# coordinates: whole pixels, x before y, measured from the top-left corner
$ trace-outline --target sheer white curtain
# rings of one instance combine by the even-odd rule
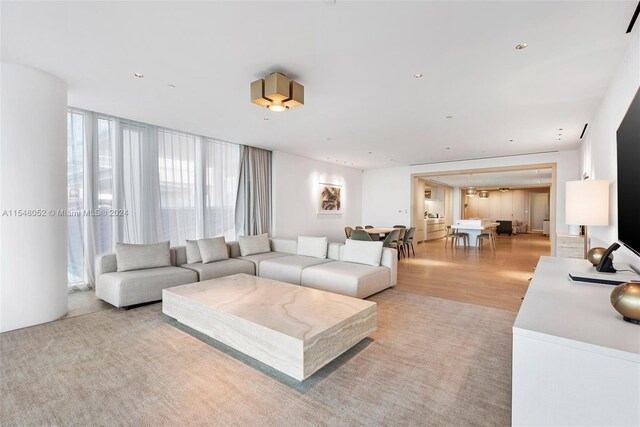
[[[158,129],[158,158],[160,193],[160,201],[162,213],[163,235],[163,240],[170,240],[172,245],[184,244],[186,239],[195,239],[201,237],[198,222],[201,221],[202,215],[197,215],[202,205],[197,199],[201,199],[198,189],[202,185],[197,185],[197,171],[199,167],[197,160],[197,148],[201,142],[201,138],[188,134],[165,129]]]
[[[227,241],[236,239],[235,220],[235,213],[240,165],[240,145],[214,140],[208,138],[205,142],[205,202],[205,217],[204,230],[206,236],[224,236]]]
[[[229,240],[234,239],[236,234],[234,219],[240,166],[240,145],[87,111],[70,109],[68,115],[68,158],[69,208],[74,210],[87,209],[104,213],[102,215],[69,217],[69,282],[78,287],[95,285],[94,268],[96,255],[113,250],[116,242],[147,243],[170,239],[171,245],[181,245],[188,239],[222,236]]]

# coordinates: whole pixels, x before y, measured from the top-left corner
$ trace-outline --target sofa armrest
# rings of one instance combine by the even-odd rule
[[[327,258],[332,259],[338,261],[340,260],[340,248],[345,245],[343,244],[345,243],[331,243],[331,241],[328,245],[327,256]]]
[[[294,255],[297,254],[297,241],[295,240],[272,238],[270,240],[271,245],[271,250],[275,252],[280,252],[292,254]]]
[[[103,274],[117,271],[117,265],[116,256],[115,252],[109,252],[100,254],[96,257],[95,264],[95,277],[96,279]]]
[[[381,260],[381,265],[390,269],[390,286],[395,286],[397,283],[397,250],[392,248],[383,248]]]

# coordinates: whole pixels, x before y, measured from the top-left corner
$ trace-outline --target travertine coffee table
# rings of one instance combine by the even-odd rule
[[[230,276],[171,288],[163,290],[163,312],[182,323],[266,364],[298,380],[302,381],[376,330],[376,304],[368,301],[244,274]]]

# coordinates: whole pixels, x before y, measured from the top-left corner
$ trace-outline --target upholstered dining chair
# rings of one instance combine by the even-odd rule
[[[408,228],[404,225],[394,225],[393,228],[406,228],[404,229]]]
[[[363,230],[363,227],[361,226],[356,226],[355,229],[358,230]]]
[[[404,254],[404,246],[403,244],[407,229],[405,228],[399,228],[399,232],[398,241],[398,245],[399,255]]]
[[[370,234],[370,236],[373,241],[377,241],[381,240],[380,235],[381,234]],[[370,229],[375,228],[371,225],[365,225],[364,229]]]
[[[399,235],[399,230],[394,230],[389,233],[388,232],[383,242],[383,247],[396,248],[397,248],[398,239]]]
[[[353,231],[353,228],[346,226],[345,229],[346,238],[349,239],[351,238],[351,235]]]
[[[362,229],[357,229],[352,232],[351,237],[352,240],[371,241],[373,241],[371,237],[367,232]]]
[[[412,227],[407,230],[407,231],[403,240],[403,251],[406,251],[406,253],[409,257],[411,254],[411,252],[413,252],[413,256],[415,256],[415,248],[413,242],[413,238],[416,228],[417,227]]]

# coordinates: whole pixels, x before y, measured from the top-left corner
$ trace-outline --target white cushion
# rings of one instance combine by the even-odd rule
[[[299,236],[297,246],[297,255],[307,256],[317,258],[324,259],[327,257],[328,237],[317,237]]]
[[[380,266],[380,262],[383,248],[383,242],[377,242],[361,241],[348,239],[345,244],[343,254],[342,261],[375,266]]]
[[[119,272],[143,269],[161,267],[171,266],[169,241],[152,244],[136,244],[116,243],[116,250],[117,271]]]
[[[194,240],[186,240],[186,251],[187,263],[190,264],[200,262],[202,262],[201,254],[200,251],[198,241]]]
[[[265,233],[260,235],[254,236],[240,236],[239,241],[241,256],[245,256],[263,253],[271,251],[268,235],[269,234]]]
[[[202,259],[203,263],[215,262],[216,261],[225,260],[229,258],[229,251],[224,237],[219,237],[215,238],[203,239],[198,240],[198,245]]]

